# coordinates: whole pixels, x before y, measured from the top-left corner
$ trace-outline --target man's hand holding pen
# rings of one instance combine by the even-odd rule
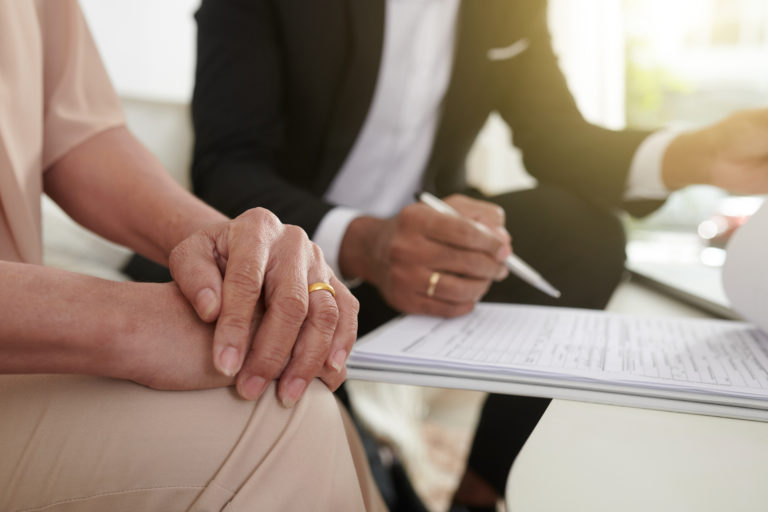
[[[508,272],[503,262],[512,252],[510,235],[504,227],[504,210],[495,204],[455,194],[445,200],[461,217],[445,215],[419,202],[404,207],[397,216],[387,219],[364,216],[353,220],[346,232],[341,247],[339,262],[344,277],[358,277],[376,286],[386,301],[394,308],[405,313],[452,317],[470,312],[487,291],[493,281],[507,278]],[[479,223],[489,229],[479,228]]]

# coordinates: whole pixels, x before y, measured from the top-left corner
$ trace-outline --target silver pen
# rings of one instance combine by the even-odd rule
[[[555,288],[548,282],[536,271],[520,258],[513,253],[504,260],[505,266],[514,274],[531,285],[545,293],[555,298],[561,297],[561,292]],[[457,217],[461,215],[452,207],[435,196],[427,192],[421,192],[417,197],[423,203],[439,212]],[[484,225],[475,221],[476,226],[483,231],[490,233],[490,230]]]

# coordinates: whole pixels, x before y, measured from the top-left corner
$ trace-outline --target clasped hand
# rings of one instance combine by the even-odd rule
[[[178,244],[170,254],[169,266],[178,289],[191,304],[201,320],[207,323],[216,322],[213,337],[213,363],[223,375],[234,377],[238,393],[247,400],[260,397],[270,381],[279,378],[278,395],[286,406],[292,406],[301,396],[312,379],[319,376],[331,389],[336,389],[346,377],[345,362],[356,338],[358,303],[346,287],[338,281],[324,261],[321,251],[299,227],[282,224],[271,212],[258,208],[246,212],[233,220],[202,229]],[[324,290],[308,293],[308,285],[316,282],[330,283],[336,291],[336,298]]]

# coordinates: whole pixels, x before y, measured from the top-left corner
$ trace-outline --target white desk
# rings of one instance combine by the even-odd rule
[[[715,512],[768,511],[768,423],[746,421],[630,408],[554,400],[526,444],[512,469],[507,485],[507,504],[509,512],[560,512],[711,511]],[[622,286],[609,307],[615,311],[630,311],[665,315],[706,316],[698,311],[631,283]]]

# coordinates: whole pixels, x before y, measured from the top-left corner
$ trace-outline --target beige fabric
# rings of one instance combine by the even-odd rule
[[[239,400],[231,389],[185,392],[156,392],[129,382],[88,376],[0,375],[0,509],[4,511],[214,511],[377,511],[385,508],[372,481],[360,442],[333,396],[323,384],[314,381],[296,408],[286,410],[276,401],[274,384],[256,404]],[[0,0],[0,260],[41,262],[40,200],[43,170],[80,143],[107,128],[123,123],[119,102],[109,82],[75,0]]]
[[[42,187],[41,172],[74,147],[104,129],[124,123],[119,101],[103,68],[96,49],[75,0],[0,0],[0,132],[0,259],[38,263],[42,261],[40,202]]]
[[[294,409],[284,409],[274,397],[274,384],[257,404],[242,401],[229,389],[188,392],[157,392],[126,381],[84,376],[5,376],[0,377],[0,510],[10,511],[143,511],[331,511],[335,512],[385,509],[363,462],[367,507],[363,501],[340,411],[334,397],[321,382],[315,381]],[[353,441],[357,459],[365,461],[357,440]]]

